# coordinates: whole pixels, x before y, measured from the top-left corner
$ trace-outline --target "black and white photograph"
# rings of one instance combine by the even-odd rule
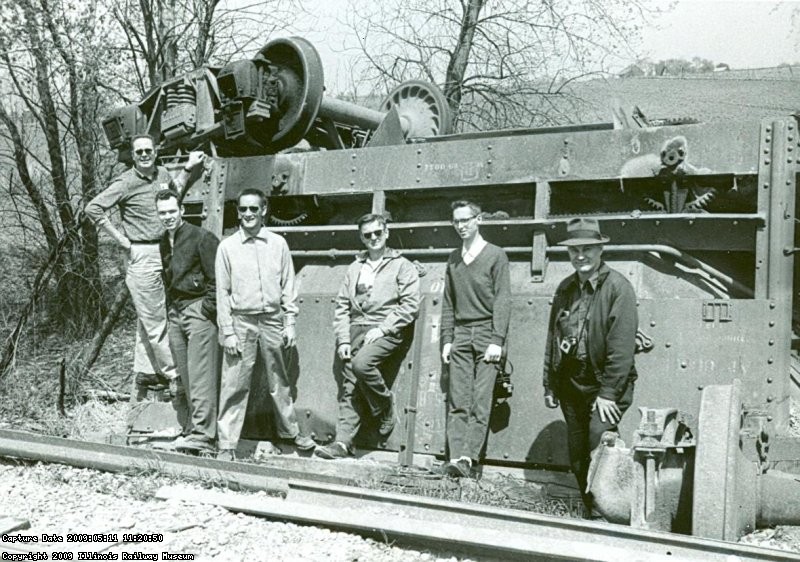
[[[498,562],[502,561],[709,562],[800,560],[800,48],[800,0],[4,0],[0,6],[0,560],[138,560],[369,562]]]

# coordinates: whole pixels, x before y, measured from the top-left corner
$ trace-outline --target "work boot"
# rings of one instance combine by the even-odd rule
[[[316,448],[314,455],[320,458],[328,460],[332,460],[350,457],[352,457],[353,453],[350,447],[344,443],[339,441],[335,442],[325,446],[320,446]]]
[[[379,436],[388,437],[392,432],[395,426],[395,419],[394,402],[391,398],[389,405],[384,411],[380,418],[380,423],[378,429]]]
[[[180,452],[200,455],[204,454],[207,455],[213,452],[214,448],[211,444],[204,440],[196,437],[189,436],[187,437],[179,437],[175,443],[175,449]]]
[[[158,373],[148,373],[136,372],[136,382],[137,386],[156,391],[159,390],[164,390],[169,387],[169,379]]]

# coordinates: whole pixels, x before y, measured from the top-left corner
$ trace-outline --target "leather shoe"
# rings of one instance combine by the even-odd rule
[[[471,464],[465,459],[460,459],[454,462],[448,462],[443,466],[444,472],[447,475],[454,478],[466,478],[470,476],[471,470]]]
[[[332,460],[350,457],[354,455],[349,446],[342,442],[337,441],[325,446],[321,446],[316,448],[314,455],[320,458],[328,460]]]
[[[388,437],[392,432],[395,426],[395,415],[393,399],[387,408],[381,416],[378,431],[379,435],[383,437]]]
[[[294,439],[294,444],[297,449],[301,451],[308,451],[314,449],[316,446],[316,444],[312,438],[306,435],[298,434]]]

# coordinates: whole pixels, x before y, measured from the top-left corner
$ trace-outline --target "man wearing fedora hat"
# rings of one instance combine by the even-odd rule
[[[631,404],[637,374],[634,363],[635,339],[638,324],[635,293],[631,283],[620,273],[608,267],[602,259],[603,246],[610,238],[601,234],[598,221],[592,218],[581,217],[569,220],[567,227],[568,238],[560,244],[566,246],[575,273],[562,281],[556,291],[551,310],[544,367],[545,405],[549,408],[561,407],[567,427],[570,464],[577,479],[589,516],[592,508],[591,495],[587,493],[587,477],[591,451],[599,445],[603,431],[615,431],[622,416]]]

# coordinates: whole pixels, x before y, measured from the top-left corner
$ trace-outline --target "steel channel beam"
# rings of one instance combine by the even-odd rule
[[[261,465],[227,462],[209,458],[191,457],[180,454],[60,438],[13,430],[0,430],[0,457],[13,457],[45,462],[56,463],[111,472],[123,472],[155,470],[168,475],[196,479],[223,482],[246,489],[263,490],[284,495],[287,490],[286,481],[292,479],[311,479],[322,482],[344,484],[350,482],[348,478],[330,474],[313,473],[281,468],[266,467]]]
[[[644,562],[688,561],[727,562],[737,560],[760,561],[781,561],[798,560],[795,554],[761,548],[657,532],[637,530],[629,527],[533,514],[521,511],[346,487],[298,483],[291,483],[287,499],[245,498],[224,493],[192,490],[188,496],[185,490],[168,487],[159,490],[155,497],[163,499],[180,499],[218,505],[230,510],[281,520],[288,520],[393,540],[401,543],[449,550],[461,549],[473,556],[484,556],[507,560],[584,560]]]

